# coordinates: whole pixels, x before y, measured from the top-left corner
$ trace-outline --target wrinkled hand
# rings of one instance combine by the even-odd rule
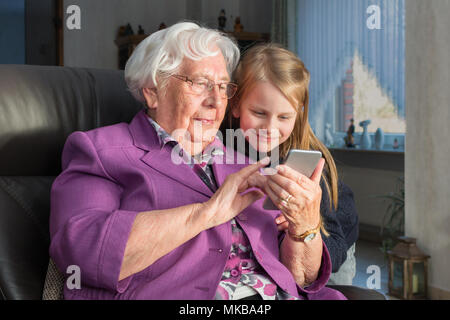
[[[258,190],[255,190],[242,194],[247,190],[254,187],[259,188],[261,185],[261,180],[257,178],[259,174],[258,171],[270,162],[270,158],[266,158],[254,164],[248,166],[235,173],[228,175],[224,182],[221,186],[209,200],[203,204],[202,212],[205,212],[207,216],[207,223],[208,229],[224,223],[232,219],[250,205],[264,196],[264,193]]]
[[[288,229],[295,234],[301,234],[310,229],[316,228],[320,221],[320,206],[322,195],[322,191],[320,185],[320,180],[325,161],[322,157],[310,179],[285,165],[277,166],[278,173],[271,176],[267,176],[267,185],[264,190],[268,195],[276,206],[282,211],[281,215],[277,217],[275,221],[279,230],[282,231]],[[292,196],[288,202],[282,200],[289,198],[289,194]]]

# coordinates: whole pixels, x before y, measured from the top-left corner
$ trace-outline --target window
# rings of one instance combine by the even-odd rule
[[[2,23],[0,33],[0,64],[25,64],[25,1],[13,0],[2,0],[0,3],[0,20]]]
[[[372,145],[371,149],[375,149],[375,133],[379,127],[384,133],[384,143],[381,150],[403,150],[406,127],[405,112],[405,72],[404,68],[405,52],[404,34],[405,26],[404,0],[341,0],[337,1],[321,0],[299,0],[297,4],[297,52],[311,73],[310,96],[310,123],[317,136],[329,146],[337,148],[345,146],[344,138],[352,118],[355,126],[355,142],[358,146],[363,130],[359,125],[363,120],[371,120],[368,129]],[[392,148],[396,138],[399,149]]]

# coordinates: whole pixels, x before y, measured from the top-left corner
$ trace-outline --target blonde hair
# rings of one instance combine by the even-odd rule
[[[331,211],[333,205],[336,210],[338,203],[338,176],[335,163],[329,151],[314,134],[308,122],[309,92],[310,75],[303,62],[293,53],[276,44],[261,44],[247,50],[233,75],[234,81],[239,85],[238,90],[230,105],[227,114],[228,122],[231,128],[236,129],[240,126],[233,117],[231,108],[240,108],[240,103],[259,81],[268,81],[282,92],[297,112],[297,116],[293,131],[288,139],[279,146],[280,157],[285,159],[290,149],[314,150],[321,151],[325,161],[325,166],[322,175],[328,197]],[[327,236],[329,235],[322,223],[321,230]]]

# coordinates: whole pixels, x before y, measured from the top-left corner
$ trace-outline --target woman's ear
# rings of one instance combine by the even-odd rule
[[[142,91],[144,97],[146,101],[147,105],[149,109],[156,109],[158,105],[158,100],[157,89],[155,88],[144,88]]]

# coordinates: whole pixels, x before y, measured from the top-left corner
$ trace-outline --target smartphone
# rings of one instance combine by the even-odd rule
[[[310,178],[314,171],[318,163],[322,156],[322,153],[319,151],[303,150],[294,149],[290,150],[286,159],[282,164],[286,165],[304,175]],[[271,200],[267,195],[262,207],[267,210],[279,210]]]

